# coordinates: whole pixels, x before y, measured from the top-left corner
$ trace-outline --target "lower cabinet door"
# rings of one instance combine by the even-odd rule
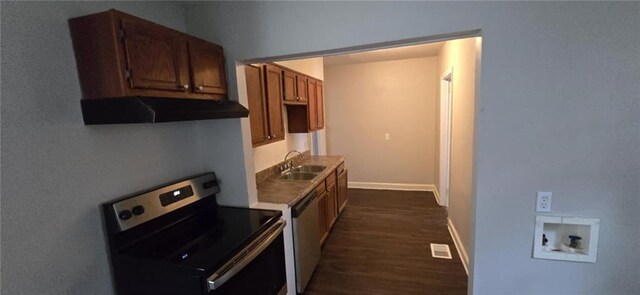
[[[318,198],[318,219],[319,231],[321,239],[321,242],[325,242],[324,241],[328,235],[328,231],[327,208],[327,192],[323,192]]]
[[[334,181],[331,185],[327,186],[327,227],[329,231],[337,219],[337,195],[336,184]]]
[[[338,185],[338,206],[339,210],[337,211],[341,212],[344,208],[346,204],[348,197],[348,185],[347,170],[343,170],[338,176],[338,181],[337,179]]]

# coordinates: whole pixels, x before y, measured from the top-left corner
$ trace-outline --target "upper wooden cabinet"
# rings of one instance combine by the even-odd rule
[[[111,10],[104,12],[80,17],[69,20],[78,71],[84,99],[136,96],[211,99],[224,99],[227,92],[223,50],[220,46],[162,26],[146,20],[115,10]]]
[[[324,102],[323,89],[323,85],[322,81],[317,81],[316,90],[316,101],[317,119],[317,123],[316,128],[317,130],[325,128],[324,127]]]
[[[282,113],[282,104],[281,71],[277,68],[266,65],[254,66],[248,64],[245,68],[245,72],[250,113],[249,116],[251,128],[252,144],[254,147],[278,141],[284,139],[284,127]]]
[[[313,131],[317,130],[318,121],[317,102],[317,97],[316,99],[317,91],[316,93],[317,80],[309,78],[307,85],[309,99],[308,100],[308,113],[309,127],[309,131]]]
[[[297,73],[296,77],[297,95],[300,101],[304,102],[308,101],[308,99],[309,91],[307,87],[308,85],[307,83],[309,78],[303,75]]]
[[[188,43],[190,63],[192,83],[195,92],[213,94],[227,94],[226,83],[226,79],[224,63],[224,57],[222,48],[214,44],[195,40],[190,40]]]
[[[184,86],[189,84],[188,62],[184,59],[185,48],[177,34],[170,32],[156,25],[134,19],[121,19],[121,37],[124,48],[126,65],[125,70],[131,88],[138,89],[149,89],[175,91],[186,91]]]
[[[283,97],[282,80],[282,71],[277,67],[270,65],[264,65],[263,70],[265,74],[265,80],[267,99],[267,104],[269,117],[270,135],[270,140],[275,141],[284,139],[285,133],[282,112],[282,101]]]
[[[248,101],[250,113],[249,117],[251,130],[252,144],[255,146],[267,141],[267,137],[270,133],[267,118],[267,111],[265,90],[263,80],[263,76],[261,67],[247,65],[245,68],[245,72],[247,92]]]
[[[305,133],[319,130],[324,128],[324,107],[323,86],[322,81],[307,77],[308,103],[305,105],[287,105],[288,117],[288,127],[290,133]]]
[[[283,69],[283,78],[284,96],[284,100],[283,100],[285,104],[306,104],[308,100],[308,96],[307,83],[308,78],[305,76],[287,69]]]

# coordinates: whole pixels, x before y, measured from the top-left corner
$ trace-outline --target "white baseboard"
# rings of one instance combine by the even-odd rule
[[[432,191],[433,193],[435,198],[438,205],[442,206],[442,205],[439,194],[437,187],[435,187],[435,184]]]
[[[447,219],[448,223],[447,224],[450,234],[451,235],[460,258],[466,273],[468,277],[469,274],[468,268],[469,260],[468,255],[465,249],[458,233],[455,227],[452,222],[448,217]]]
[[[366,182],[348,182],[348,188],[366,189],[385,190],[390,190],[413,191],[434,191],[435,187],[433,184],[417,184],[395,183],[388,183]]]

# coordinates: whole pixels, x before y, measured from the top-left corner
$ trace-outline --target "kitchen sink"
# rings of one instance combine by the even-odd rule
[[[292,172],[310,172],[315,173],[323,171],[326,167],[327,166],[315,165],[303,165],[295,167],[292,170]]]
[[[317,174],[313,173],[305,172],[289,172],[282,174],[278,179],[284,180],[299,181],[306,181],[311,180],[316,177]]]

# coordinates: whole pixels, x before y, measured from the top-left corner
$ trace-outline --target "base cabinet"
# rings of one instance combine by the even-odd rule
[[[332,228],[346,204],[347,194],[347,176],[346,171],[344,168],[344,163],[341,163],[338,168],[326,177],[324,181],[319,184],[316,188],[316,192],[318,196],[319,230],[321,238],[322,244],[328,236]]]
[[[337,192],[338,212],[342,212],[344,209],[346,205],[348,197],[348,185],[347,170],[344,170],[338,174],[337,187]]]
[[[332,228],[338,216],[337,197],[336,181],[334,179],[332,183],[329,184],[329,180],[327,180],[327,221],[329,230]],[[332,174],[330,177],[336,178],[335,177],[335,174]]]
[[[319,231],[322,244],[328,235],[327,210],[327,194],[328,193],[324,192],[318,197],[318,213],[319,217],[318,219]],[[320,185],[324,186],[324,184]]]

